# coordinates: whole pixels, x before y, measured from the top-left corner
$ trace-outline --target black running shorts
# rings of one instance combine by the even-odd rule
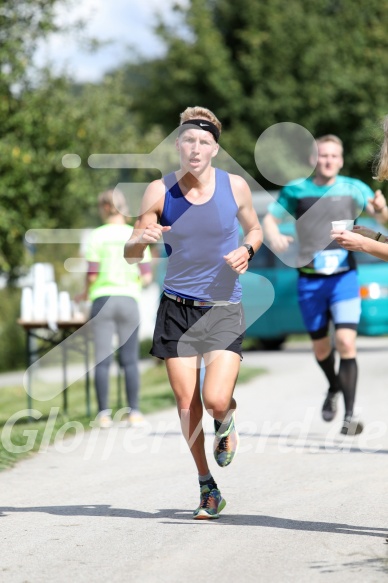
[[[245,321],[242,303],[206,307],[188,306],[171,299],[163,295],[158,309],[152,347],[149,354],[162,359],[173,357],[186,357],[200,355],[216,350],[228,350],[241,355],[242,349],[242,343],[245,333]]]

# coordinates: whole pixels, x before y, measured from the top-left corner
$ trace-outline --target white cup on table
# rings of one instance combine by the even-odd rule
[[[61,291],[59,294],[59,321],[70,321],[72,318],[72,309],[70,296],[67,291]]]
[[[33,320],[33,293],[31,287],[25,287],[22,289],[21,302],[21,320],[25,321],[29,321]]]

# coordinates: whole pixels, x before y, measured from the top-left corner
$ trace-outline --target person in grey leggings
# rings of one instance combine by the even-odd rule
[[[98,196],[98,208],[104,224],[92,231],[88,238],[85,254],[87,269],[85,280],[85,289],[78,299],[83,300],[88,299],[92,304],[90,324],[93,332],[95,355],[95,385],[99,411],[96,423],[101,427],[108,428],[113,424],[109,406],[109,371],[114,352],[113,337],[117,332],[119,343],[119,362],[124,371],[126,392],[129,410],[128,423],[133,426],[144,423],[144,419],[139,411],[138,332],[140,318],[138,304],[143,288],[152,282],[151,253],[139,265],[129,266],[123,256],[123,246],[133,232],[133,228],[126,223],[129,213],[125,198],[122,192],[116,189],[103,192]]]
[[[132,411],[139,411],[139,373],[138,366],[139,352],[138,329],[140,320],[138,304],[134,298],[125,296],[105,296],[94,299],[91,312],[95,358],[95,385],[100,415],[108,411],[109,379],[110,366],[113,359],[112,343],[115,331],[118,336],[119,365],[124,371],[126,395],[128,406]]]

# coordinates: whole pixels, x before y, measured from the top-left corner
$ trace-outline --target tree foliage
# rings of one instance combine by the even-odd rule
[[[49,70],[37,70],[32,65],[32,57],[38,40],[55,28],[53,13],[54,7],[64,0],[29,0],[19,1],[8,0],[0,2],[0,79],[0,271],[7,274],[11,283],[18,274],[19,267],[25,264],[29,256],[25,254],[24,237],[27,230],[37,228],[71,228],[83,226],[94,226],[97,220],[96,197],[101,190],[115,185],[119,177],[119,170],[93,170],[88,165],[89,155],[96,153],[118,153],[135,151],[146,138],[139,140],[136,131],[136,116],[132,115],[128,124],[128,111],[130,103],[119,72],[113,77],[108,75],[99,85],[76,86],[66,76],[54,77]],[[62,163],[63,156],[70,153],[78,155],[82,160],[79,168],[65,168]]]
[[[171,29],[162,20],[157,31],[166,44],[166,55],[141,65],[144,78],[138,88],[137,108],[146,124],[159,122],[168,132],[178,124],[178,114],[189,105],[201,104],[215,111],[225,125],[221,144],[241,165],[266,186],[255,165],[253,153],[257,139],[272,123],[287,122],[299,123],[317,137],[327,133],[335,133],[344,140],[346,155],[346,171],[371,183],[371,162],[380,138],[380,121],[387,111],[386,96],[388,73],[388,4],[374,0],[359,0],[356,4],[351,0],[299,0],[258,2],[254,0],[190,0],[185,8],[176,7],[181,14],[181,26]]]
[[[299,0],[258,2],[254,0],[191,0],[176,7],[182,25],[171,27],[161,17],[157,32],[165,42],[166,52],[162,57],[134,62],[106,76],[102,83],[76,86],[66,77],[54,77],[49,71],[33,71],[31,61],[38,40],[56,28],[53,9],[68,0],[0,0],[0,237],[0,271],[14,277],[25,260],[23,238],[27,229],[92,226],[96,223],[95,201],[97,193],[121,180],[134,179],[136,172],[120,169],[95,170],[88,166],[88,157],[94,153],[130,153],[149,152],[178,125],[179,113],[189,105],[204,105],[215,111],[223,123],[222,147],[265,187],[274,188],[259,172],[253,156],[257,139],[271,124],[293,122],[307,128],[315,137],[329,132],[339,135],[345,143],[346,165],[344,171],[371,183],[371,161],[381,138],[379,122],[386,113],[386,88],[388,76],[388,5],[374,0],[359,0],[356,5],[350,0]],[[62,157],[69,153],[78,154],[82,160],[79,168],[63,168]]]
[[[8,132],[3,134],[0,143],[0,202],[2,209],[0,216],[0,238],[1,244],[0,269],[16,276],[18,266],[24,262],[23,239],[27,230],[42,228],[76,228],[82,226],[93,226],[96,220],[96,199],[98,192],[116,183],[118,176],[117,170],[92,170],[88,165],[88,155],[95,153],[115,153],[124,148],[134,149],[134,133],[132,127],[121,124],[127,108],[123,98],[124,92],[118,91],[117,98],[111,98],[118,87],[117,83],[113,86],[108,77],[99,87],[85,86],[80,95],[75,96],[71,83],[65,79],[56,79],[48,76],[33,88],[26,88],[13,99],[12,126]],[[65,154],[77,154],[81,160],[80,168],[65,168],[61,162]]]

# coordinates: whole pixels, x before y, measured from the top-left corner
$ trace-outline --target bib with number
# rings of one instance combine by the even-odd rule
[[[324,250],[314,255],[313,264],[315,273],[321,273],[327,275],[331,275],[331,274],[349,270],[348,252],[344,249],[334,249],[330,250]]]

